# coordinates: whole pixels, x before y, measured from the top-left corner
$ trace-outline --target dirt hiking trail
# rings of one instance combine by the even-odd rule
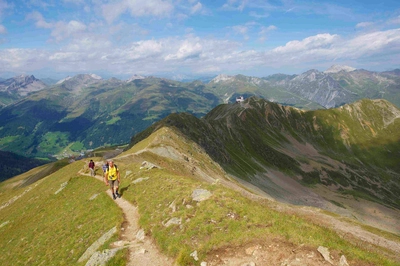
[[[132,204],[123,198],[121,197],[113,201],[122,209],[124,216],[124,221],[121,228],[121,233],[119,241],[113,243],[112,248],[122,246],[128,246],[129,254],[129,258],[127,262],[127,266],[135,266],[139,265],[144,266],[165,266],[174,265],[174,260],[161,253],[150,237],[147,237],[138,225],[139,216],[137,208]],[[95,178],[103,182],[103,177],[96,174]],[[111,191],[109,188],[106,192],[109,197],[112,198]],[[90,176],[90,174],[85,174],[82,170],[78,172],[81,175]]]
[[[288,266],[303,265],[313,266],[328,265],[338,265],[365,266],[364,262],[353,261],[350,263],[340,261],[342,256],[335,251],[327,255],[334,261],[328,262],[318,250],[304,245],[295,245],[283,239],[274,238],[260,241],[251,242],[242,246],[232,247],[228,247],[214,251],[210,254],[208,254],[203,265],[212,266],[265,266],[284,265]],[[120,240],[114,243],[112,247],[125,246],[129,246],[129,258],[127,262],[128,266],[134,265],[149,266],[171,266],[176,265],[175,260],[161,253],[151,238],[145,235],[138,225],[139,215],[137,208],[122,197],[113,201],[122,209],[124,216],[124,220],[121,230]],[[294,208],[288,205],[272,201],[270,207],[279,211],[296,213],[311,218],[319,224],[326,227],[335,229],[341,237],[354,239],[351,241],[358,244],[382,246],[397,253],[389,257],[400,262],[400,256],[397,252],[400,248],[400,243],[386,239],[382,237],[366,231],[359,227],[339,220],[308,207]],[[224,186],[235,190],[241,192],[243,196],[256,201],[261,200],[261,201],[268,200],[264,197],[251,193],[242,187],[232,182],[225,180],[220,180]],[[103,177],[97,174],[95,178],[103,182]],[[79,174],[89,176],[82,169]],[[110,189],[107,189],[107,194],[112,198]]]

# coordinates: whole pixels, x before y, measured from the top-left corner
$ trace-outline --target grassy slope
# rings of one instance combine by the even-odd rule
[[[319,226],[306,218],[273,210],[267,202],[254,202],[219,184],[212,184],[201,181],[199,175],[191,173],[186,166],[190,163],[201,169],[213,178],[224,178],[222,172],[200,146],[172,128],[159,128],[129,150],[118,156],[115,160],[122,172],[122,189],[124,198],[138,205],[140,214],[140,223],[148,235],[152,236],[163,251],[176,258],[179,263],[184,265],[194,263],[189,254],[194,250],[198,251],[200,259],[205,259],[214,251],[224,247],[236,246],[253,241],[261,241],[265,239],[281,239],[297,245],[303,244],[312,248],[322,245],[348,258],[350,265],[396,265],[396,263],[385,257],[379,249],[361,244],[357,241],[351,241],[327,228]],[[105,188],[103,184],[91,178],[75,175],[83,167],[83,162],[76,162],[63,168],[30,186],[19,189],[12,189],[13,182],[18,182],[34,174],[34,169],[28,174],[0,183],[0,207],[15,196],[23,195],[10,205],[0,210],[0,248],[5,251],[0,260],[4,264],[12,260],[17,264],[28,264],[35,265],[51,261],[61,265],[73,265],[90,244],[115,225],[119,226],[122,221],[122,213],[103,192]],[[195,188],[203,188],[212,192],[212,199],[199,203],[194,202],[190,196]],[[151,149],[173,147],[179,156],[168,158],[155,155]],[[143,159],[161,165],[164,169],[139,169]],[[182,218],[182,225],[166,227],[161,225],[173,217]],[[150,177],[137,185],[130,182],[140,177]],[[65,181],[69,181],[65,189],[58,194],[54,194]],[[94,201],[89,201],[90,196],[101,193]],[[148,149],[139,155],[132,154]],[[172,202],[176,209],[170,207]]]
[[[194,176],[182,175],[184,166],[181,161],[162,158],[146,150],[139,159],[135,156],[116,159],[117,164],[133,172],[128,177],[131,181],[140,178],[150,178],[137,184],[123,181],[124,198],[136,203],[139,207],[140,216],[140,225],[155,238],[162,250],[171,256],[176,257],[179,263],[185,265],[195,263],[189,254],[195,250],[198,251],[200,261],[213,251],[223,247],[236,246],[253,241],[276,238],[288,241],[297,245],[303,244],[315,248],[322,245],[343,254],[348,258],[350,265],[362,265],[368,262],[377,265],[395,265],[395,262],[389,260],[375,251],[364,248],[358,243],[348,241],[330,229],[319,226],[308,220],[297,215],[281,213],[270,208],[268,202],[254,202],[244,197],[239,193],[218,184],[211,184],[203,182]],[[192,160],[188,143],[194,150],[198,148],[197,144],[187,140],[170,128],[168,131],[160,129],[127,151],[122,155],[137,153],[144,149],[151,149],[155,138],[172,139],[176,149],[181,148],[182,156],[188,156]],[[192,201],[191,194],[195,188],[203,188],[212,192],[212,198],[200,203]],[[140,168],[140,160],[145,160],[159,164],[166,160],[165,168],[148,170]],[[182,219],[182,224],[168,227],[162,226],[173,217]],[[204,168],[211,168],[210,161],[202,161]],[[177,209],[173,212],[172,204]],[[212,176],[217,179],[221,176]]]
[[[113,204],[111,199],[104,193],[105,189],[104,184],[92,178],[84,176],[78,176],[77,173],[82,167],[83,162],[79,161],[65,167],[27,187],[17,189],[12,187],[17,183],[28,176],[14,178],[1,183],[0,203],[2,207],[0,211],[0,249],[4,251],[0,257],[0,264],[9,266],[11,261],[13,265],[47,265],[51,264],[62,265],[73,265],[92,243],[114,226],[119,227],[123,219],[121,211]],[[66,182],[68,182],[65,188],[57,194],[54,193]],[[17,199],[5,208],[3,205],[13,199]],[[90,196],[100,193],[94,200],[90,201]],[[30,170],[30,175],[35,175],[34,170]]]
[[[215,108],[202,120],[197,120],[184,114],[175,115],[159,123],[176,127],[194,141],[200,144],[214,160],[221,164],[225,170],[246,180],[250,178],[256,173],[265,171],[262,166],[278,170],[289,176],[301,176],[303,184],[312,185],[322,182],[321,176],[326,173],[331,177],[324,185],[334,184],[344,190],[352,191],[356,187],[359,196],[382,203],[389,204],[398,208],[400,200],[397,196],[400,188],[398,177],[400,172],[397,155],[400,150],[399,141],[400,119],[393,120],[393,114],[383,112],[389,110],[399,113],[387,102],[375,102],[368,100],[361,101],[348,107],[335,109],[304,112],[292,108],[284,107],[258,99],[250,99],[243,105],[221,105]],[[318,171],[306,172],[299,167],[304,162],[287,155],[284,149],[292,149],[291,145],[286,136],[290,136],[301,143],[311,143],[319,152],[347,165],[346,169],[333,169],[326,164]],[[309,165],[318,158],[307,158]]]

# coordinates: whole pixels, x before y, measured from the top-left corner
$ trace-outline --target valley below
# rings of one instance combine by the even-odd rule
[[[324,73],[312,70],[297,76],[277,75],[262,79],[242,76],[218,76],[206,84],[196,81],[189,84],[158,78],[136,76],[130,81],[104,80],[94,75],[80,75],[63,80],[48,88],[33,77],[19,79],[26,83],[34,82],[34,91],[22,90],[23,96],[4,100],[5,106],[0,111],[0,147],[11,164],[4,169],[19,175],[7,177],[0,184],[0,248],[7,251],[1,263],[14,259],[16,265],[72,264],[83,265],[104,256],[109,265],[164,265],[400,265],[400,235],[400,111],[396,105],[384,99],[356,99],[355,94],[347,91],[356,88],[343,85],[345,80],[356,80],[361,76],[388,82],[386,88],[394,90],[398,72],[376,73],[348,69],[344,71]],[[121,192],[123,199],[114,201],[101,179],[101,164],[112,157],[121,171]],[[98,180],[89,176],[87,165],[90,158],[96,162]],[[90,255],[83,256],[97,241],[108,234],[108,239],[95,247]],[[291,99],[290,106],[268,100],[277,95],[284,101]],[[30,170],[22,170],[17,164],[25,158]],[[64,154],[68,158],[49,159],[49,154]],[[246,95],[236,103],[228,101],[240,95]],[[316,84],[325,84],[330,90],[325,92]],[[290,98],[292,94],[303,94],[300,98]],[[300,89],[302,83],[308,90]]]

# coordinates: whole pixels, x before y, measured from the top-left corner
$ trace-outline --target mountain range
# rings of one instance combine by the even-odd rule
[[[1,81],[3,106],[0,110],[0,146],[4,173],[10,175],[24,173],[0,182],[0,247],[7,250],[0,260],[4,264],[11,260],[16,264],[78,264],[90,258],[83,255],[106,233],[115,227],[114,237],[101,247],[113,249],[121,243],[133,254],[137,254],[138,242],[123,242],[140,234],[129,230],[125,219],[130,213],[124,213],[106,196],[104,183],[88,176],[87,160],[59,160],[43,165],[44,161],[35,159],[71,157],[89,149],[97,166],[97,177],[101,179],[101,166],[105,158],[113,157],[121,172],[121,203],[137,203],[144,236],[152,238],[160,249],[179,265],[198,265],[195,254],[212,265],[245,263],[242,256],[233,262],[230,254],[240,254],[258,265],[273,260],[275,265],[322,265],[329,263],[317,255],[322,245],[328,246],[337,265],[345,254],[351,265],[399,265],[400,201],[400,110],[398,106],[399,70],[377,73],[340,66],[335,66],[324,72],[310,70],[300,75],[278,74],[263,78],[220,75],[206,83],[200,81],[182,82],[154,77],[135,76],[125,81],[114,78],[105,80],[95,74],[84,74],[65,78],[50,86],[44,85],[33,76]],[[114,265],[124,264],[131,256],[121,251]],[[198,201],[194,197],[199,191],[211,198]],[[114,144],[125,144],[125,149],[115,149]],[[244,96],[244,101],[235,102],[237,96]]]
[[[201,118],[219,104],[233,102],[239,96],[257,96],[267,100],[307,110],[334,108],[364,98],[384,98],[400,107],[400,69],[381,73],[355,69],[347,66],[333,66],[325,72],[311,70],[299,75],[277,74],[262,78],[239,75],[234,76],[220,75],[206,83],[200,81],[182,82],[161,78],[135,75],[126,81],[113,78],[105,80],[94,74],[82,74],[60,80],[55,84],[49,86],[32,76],[22,76],[0,81],[0,101],[3,107],[0,111],[0,149],[17,153],[24,156],[32,157],[67,156],[98,147],[128,143],[131,136],[142,131],[155,122],[172,113],[187,112]]]
[[[15,265],[66,264],[70,265],[87,263],[111,253],[117,253],[109,265],[199,265],[204,262],[211,265],[346,265],[399,265],[400,171],[398,160],[400,152],[400,109],[388,101],[364,99],[332,109],[305,110],[283,105],[252,96],[239,103],[220,104],[202,117],[183,112],[170,114],[132,137],[129,145],[122,151],[99,149],[92,152],[97,156],[75,161],[66,159],[41,166],[0,183],[0,248],[6,251],[0,260],[4,264],[12,260]],[[112,156],[121,173],[120,198],[113,200],[102,180],[102,166],[106,152],[115,152]],[[155,263],[161,254],[153,254],[148,242],[154,242],[164,256],[161,263]],[[89,159],[95,160],[97,174],[96,178],[90,176],[87,166]]]

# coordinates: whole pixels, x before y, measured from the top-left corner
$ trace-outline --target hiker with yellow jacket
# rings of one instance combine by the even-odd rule
[[[117,167],[112,160],[109,160],[108,163],[108,167],[104,176],[104,180],[106,185],[109,185],[112,193],[112,194],[114,201],[117,197],[120,198],[121,196],[118,192],[118,190],[120,182],[120,173]]]

